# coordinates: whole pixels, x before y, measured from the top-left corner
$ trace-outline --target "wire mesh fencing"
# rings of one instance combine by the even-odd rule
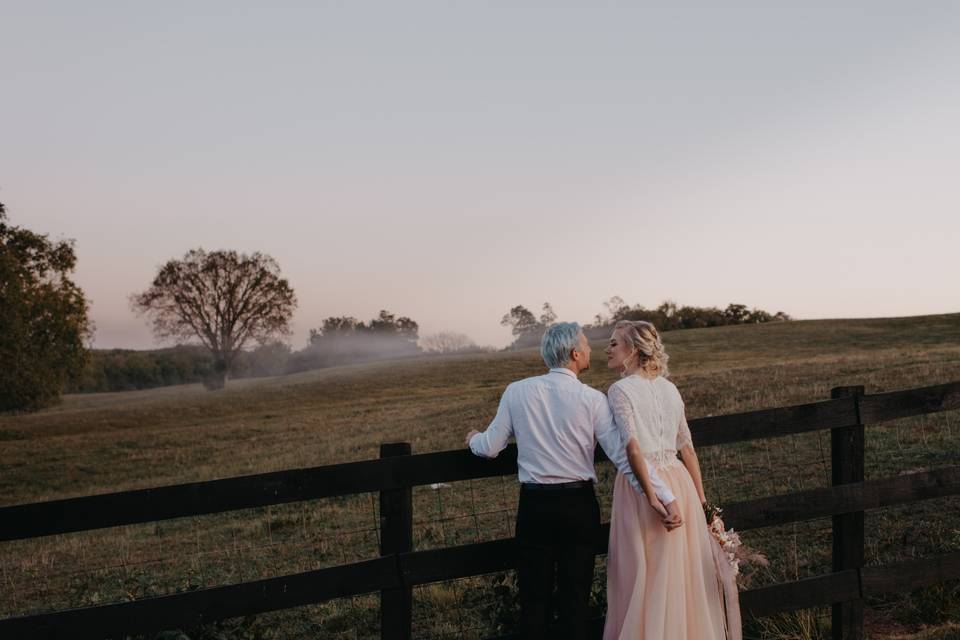
[[[283,575],[377,558],[381,539],[378,495],[370,493],[5,543],[0,546],[0,617],[125,601]],[[698,449],[705,490],[711,501],[723,505],[765,496],[826,487],[831,485],[830,433],[819,431]],[[413,489],[413,546],[419,551],[513,537],[519,487],[515,474],[490,478],[419,486]],[[515,579],[511,571],[417,586],[414,590],[413,629],[417,638],[480,638],[502,633],[515,625],[518,614]],[[944,412],[871,425],[866,428],[865,474],[868,480],[956,464],[960,450],[959,412]],[[866,558],[868,566],[960,549],[960,504],[954,496],[866,513]],[[375,593],[218,623],[189,631],[198,637],[217,631],[223,637],[277,633],[279,637],[371,638],[380,636],[379,601]],[[771,563],[753,575],[752,587],[817,575],[831,570],[831,519],[822,519],[742,532],[744,543],[765,554]],[[950,603],[959,600],[956,584],[927,589],[923,594],[900,594],[871,600],[869,605],[917,619],[951,615]],[[814,609],[750,624],[751,637],[776,637],[786,629],[825,628],[824,609]],[[609,519],[615,470],[606,462],[598,466],[597,493],[604,519]],[[600,556],[595,573],[593,605],[598,614],[603,612],[606,560]]]

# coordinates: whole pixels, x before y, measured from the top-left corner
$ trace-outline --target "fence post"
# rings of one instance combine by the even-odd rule
[[[382,490],[379,497],[380,511],[380,552],[381,556],[412,551],[412,487],[392,490]],[[412,636],[412,587],[381,590],[381,639],[386,640],[410,640]],[[380,458],[410,455],[412,450],[410,443],[381,443]]]
[[[855,426],[831,429],[831,439],[832,485],[860,482],[864,480],[865,449],[863,425],[860,418],[860,398],[864,393],[864,386],[846,386],[831,389],[831,399],[853,398],[856,414]],[[864,513],[861,511],[832,517],[833,545],[833,571],[854,569],[859,570],[864,566]],[[864,636],[863,621],[863,599],[851,601],[832,605],[832,640],[862,640]]]

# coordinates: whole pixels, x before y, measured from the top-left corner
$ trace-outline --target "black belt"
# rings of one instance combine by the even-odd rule
[[[593,481],[587,480],[582,481],[576,481],[550,484],[538,483],[521,483],[522,490],[543,491],[570,490],[593,488]]]

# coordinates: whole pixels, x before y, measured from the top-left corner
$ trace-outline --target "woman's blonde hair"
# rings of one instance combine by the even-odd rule
[[[639,321],[621,320],[615,326],[615,331],[619,331],[623,340],[634,353],[633,357],[637,357],[637,366],[651,373],[655,373],[665,377],[669,376],[668,362],[669,356],[664,349],[659,333],[653,324],[645,321]]]

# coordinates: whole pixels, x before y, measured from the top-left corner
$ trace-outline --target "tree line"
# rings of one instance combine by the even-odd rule
[[[365,323],[349,316],[325,318],[319,327],[310,330],[307,347],[294,351],[290,345],[280,340],[275,340],[241,351],[230,363],[228,378],[235,379],[283,375],[336,365],[418,355],[478,352],[483,350],[465,335],[451,332],[442,332],[420,338],[417,323],[409,318],[381,310],[378,316]],[[65,392],[73,393],[138,390],[177,384],[204,383],[218,375],[214,354],[203,345],[180,344],[171,348],[148,350],[115,349],[90,351],[87,363],[78,375],[67,382]]]
[[[716,307],[681,306],[672,301],[665,301],[653,309],[647,309],[641,305],[628,305],[620,296],[614,296],[604,303],[606,313],[596,314],[592,329],[608,329],[621,320],[644,321],[652,322],[660,331],[711,327],[728,325],[751,324],[791,320],[790,316],[782,311],[771,313],[755,307],[751,308],[739,303],[730,303],[723,309]]]
[[[70,279],[77,262],[72,241],[51,241],[48,237],[10,224],[4,206],[0,203],[0,411],[32,411],[56,403],[64,391],[113,391],[198,382],[213,390],[224,388],[227,378],[277,375],[342,364],[434,353],[484,351],[463,334],[444,332],[421,338],[417,321],[384,310],[365,323],[352,316],[328,317],[310,331],[306,347],[295,352],[284,340],[290,335],[290,321],[297,304],[296,295],[274,258],[259,252],[189,250],[183,257],[167,261],[144,291],[129,296],[131,309],[148,320],[157,339],[180,344],[172,348],[140,351],[120,349],[94,350],[88,348],[94,328],[89,316],[89,304],[82,290]],[[772,313],[734,303],[725,308],[680,306],[668,300],[653,310],[626,303],[616,296],[604,303],[606,311],[585,328],[590,338],[606,337],[613,323],[623,319],[648,320],[663,330],[789,320],[783,312]],[[521,305],[514,306],[500,320],[512,330],[512,349],[538,345],[544,328],[558,319],[550,303],[544,303],[538,315]]]
[[[789,321],[792,317],[781,311],[771,313],[758,308],[751,308],[739,303],[732,303],[723,309],[712,307],[681,306],[672,301],[665,301],[655,308],[649,309],[639,304],[629,305],[620,296],[614,296],[604,303],[605,313],[596,314],[593,323],[584,326],[584,333],[591,339],[606,339],[616,323],[623,320],[646,321],[655,325],[659,331],[712,327],[728,325]],[[546,327],[556,320],[557,316],[550,303],[544,303],[539,317],[522,305],[514,306],[501,320],[502,325],[510,327],[515,340],[509,348],[518,349],[537,345]]]

